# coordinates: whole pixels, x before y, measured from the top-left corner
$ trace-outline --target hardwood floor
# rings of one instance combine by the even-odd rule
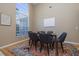
[[[10,48],[14,48],[17,47],[17,46],[22,44],[23,43],[28,44],[28,40],[24,41],[22,41],[13,45],[0,49],[0,50],[4,55],[9,56],[14,56],[14,53],[10,51],[9,47]]]
[[[0,56],[5,56],[2,52],[1,50],[0,52]]]

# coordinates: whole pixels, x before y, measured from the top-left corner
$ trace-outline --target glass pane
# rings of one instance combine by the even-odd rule
[[[16,36],[27,36],[28,26],[28,11],[29,13],[28,8],[28,4],[22,3],[17,3],[16,6]]]

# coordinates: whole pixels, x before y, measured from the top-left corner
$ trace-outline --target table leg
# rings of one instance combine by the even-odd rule
[[[58,42],[56,40],[56,56],[58,56]]]

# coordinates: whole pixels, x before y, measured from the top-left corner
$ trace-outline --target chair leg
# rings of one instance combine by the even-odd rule
[[[35,46],[35,41],[32,41],[33,46]]]
[[[54,41],[52,44],[52,51],[54,47]]]
[[[43,44],[41,42],[40,53],[42,50]]]
[[[32,41],[32,40],[29,39],[29,47],[31,45]]]
[[[35,49],[37,52],[37,40],[35,43]]]
[[[61,47],[63,52],[64,52],[63,43],[61,41]]]
[[[47,50],[49,56],[49,47],[47,43]]]
[[[29,41],[29,47],[30,45],[30,39]]]
[[[50,46],[50,50],[51,48],[51,43],[49,44]]]
[[[30,45],[30,49],[32,47],[33,41],[31,39]]]
[[[58,56],[59,55],[58,50],[58,41],[56,41],[55,44],[56,45],[55,48],[56,52],[56,56]]]

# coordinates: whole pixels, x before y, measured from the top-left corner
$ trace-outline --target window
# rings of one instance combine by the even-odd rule
[[[16,6],[16,36],[27,36],[27,33],[29,26],[28,27],[29,22],[28,24],[29,18],[28,20],[29,14],[28,16],[29,10],[28,12],[29,9],[28,4],[22,3],[17,3]]]

